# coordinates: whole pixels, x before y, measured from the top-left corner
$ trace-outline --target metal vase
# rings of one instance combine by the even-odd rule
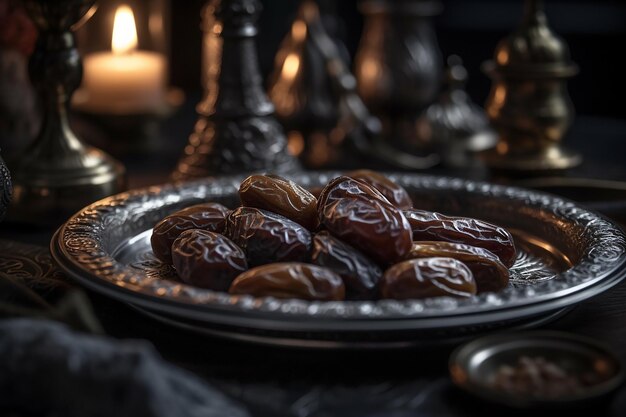
[[[39,36],[35,50],[30,59],[29,68],[30,78],[38,93],[43,109],[42,125],[36,140],[10,164],[14,183],[14,200],[9,215],[11,220],[48,225],[58,224],[74,212],[95,200],[120,192],[125,188],[125,171],[122,165],[100,150],[87,145],[73,133],[68,120],[69,103],[73,92],[80,84],[82,77],[82,67],[81,58],[76,47],[74,29],[94,13],[95,0],[24,0],[24,5],[38,28]]]

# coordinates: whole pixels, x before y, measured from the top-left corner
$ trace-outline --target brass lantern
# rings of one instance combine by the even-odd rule
[[[562,147],[561,141],[573,121],[574,109],[568,94],[566,85],[567,79],[575,75],[579,69],[571,60],[568,45],[548,27],[541,1],[528,0],[525,5],[525,12],[520,28],[499,43],[495,51],[494,60],[485,63],[482,68],[492,80],[492,88],[486,104],[487,114],[499,137],[496,147],[483,154],[486,163],[493,169],[525,173],[559,170],[573,167],[581,162],[581,156]]]

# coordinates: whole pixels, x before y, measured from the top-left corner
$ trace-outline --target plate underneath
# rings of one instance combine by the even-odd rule
[[[234,328],[230,326],[221,327],[207,324],[206,322],[182,319],[134,305],[127,304],[132,308],[144,315],[161,323],[204,336],[215,337],[244,342],[273,346],[280,346],[292,348],[317,349],[367,350],[390,349],[421,348],[425,349],[442,346],[452,346],[471,339],[493,332],[504,329],[513,330],[533,329],[547,324],[567,314],[572,308],[564,308],[550,313],[522,319],[511,320],[479,326],[452,328],[441,331],[421,331],[412,333],[402,332],[390,332],[385,335],[381,334],[379,339],[373,339],[370,334],[360,339],[356,333],[352,339],[343,337],[339,340],[334,333],[323,334],[318,332],[314,335],[309,333],[260,331],[252,328]]]

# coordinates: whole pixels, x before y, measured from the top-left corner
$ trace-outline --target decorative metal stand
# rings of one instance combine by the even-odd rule
[[[42,128],[36,140],[11,165],[14,182],[14,198],[9,215],[11,220],[26,221],[32,223],[56,224],[80,208],[96,200],[123,190],[125,185],[123,166],[102,151],[86,145],[73,133],[69,125],[67,113],[71,95],[80,83],[82,75],[81,59],[75,45],[75,37],[72,30],[78,22],[91,16],[96,0],[25,0],[24,4],[37,26],[40,34],[35,51],[31,57],[29,68],[31,79],[37,90],[44,108]]]
[[[486,104],[487,113],[499,136],[499,141],[494,149],[485,153],[484,160],[493,169],[523,173],[559,170],[572,167],[582,162],[579,155],[563,148],[560,144],[573,119],[574,110],[566,88],[566,80],[577,73],[577,67],[571,60],[567,45],[548,27],[541,1],[527,0],[524,17],[518,30],[500,42],[495,51],[494,60],[485,63],[484,70],[493,80],[492,90]]]
[[[204,102],[199,105],[200,117],[176,170],[173,174],[174,179],[189,179],[221,174],[262,171],[285,173],[299,169],[299,163],[287,150],[287,141],[280,125],[273,116],[274,108],[263,90],[254,40],[257,33],[257,21],[262,7],[258,0],[217,0],[212,2],[215,18],[214,30],[219,32],[221,40],[221,53],[213,55],[221,58],[219,69],[208,74],[217,81],[209,79],[207,83],[209,90]]]

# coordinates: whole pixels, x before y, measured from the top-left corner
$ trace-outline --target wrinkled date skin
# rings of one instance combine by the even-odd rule
[[[322,190],[318,199],[317,209],[321,219],[321,214],[325,206],[334,202],[342,198],[358,198],[368,200],[378,200],[390,204],[386,197],[373,187],[359,180],[344,176],[340,176],[330,181]]]
[[[154,228],[151,237],[151,245],[155,256],[161,261],[168,264],[172,265],[171,248],[173,243],[180,234],[187,230],[198,229],[220,233],[224,230],[226,218],[230,210],[218,203],[206,203],[188,207],[169,215],[159,222]]]
[[[505,288],[509,281],[509,272],[496,255],[485,249],[457,243],[449,242],[422,241],[420,242],[414,242],[413,247],[405,259],[410,259],[436,257],[446,257],[453,258],[464,263],[471,271],[477,286],[478,293],[499,291]]]
[[[235,278],[242,272],[247,270],[247,264],[244,251],[226,237],[220,234],[202,230],[189,230],[182,233],[174,242],[172,246],[172,254],[173,264],[182,281],[189,284],[218,291],[227,291]]]
[[[409,209],[413,207],[413,203],[407,191],[402,187],[383,175],[377,172],[363,169],[350,172],[346,174],[349,177],[362,181],[377,190],[388,199],[391,204],[401,209]]]
[[[292,181],[287,180],[281,177],[273,175],[252,175],[244,180],[241,184],[239,191],[240,198],[244,206],[253,207],[267,210],[281,215],[300,224],[310,230],[315,230],[318,224],[317,213],[317,199],[311,193]]]
[[[447,296],[461,298],[466,298],[476,294],[476,285],[471,272],[463,263],[451,258],[434,257],[430,258],[415,259],[404,261],[393,266],[385,271],[381,284],[381,294],[383,298],[394,299],[420,299],[434,297]]]
[[[299,224],[277,214],[256,208],[241,207],[231,212],[227,219],[225,233],[231,240],[245,251],[249,266],[255,266],[275,262],[298,261],[304,261],[308,259],[312,240],[310,232]]]
[[[412,235],[410,225],[400,210],[388,203],[376,199],[342,198],[324,206],[321,215],[322,219],[321,224],[334,236],[362,251],[380,264],[390,264],[403,258],[410,250],[412,246]]]
[[[317,234],[313,240],[313,248],[311,256],[312,263],[329,269],[340,275],[344,283],[346,290],[346,299],[358,300],[373,299],[378,295],[378,287],[382,274],[381,268],[359,251],[351,246],[332,236],[328,232],[324,231]]]
[[[345,291],[344,285],[340,276],[328,269],[313,265],[294,262],[276,263],[254,268],[238,276],[232,284],[229,291],[232,294],[247,294],[259,297],[294,298],[309,300],[334,301],[344,300]]]
[[[503,228],[480,220],[470,218],[446,216],[438,213],[413,209],[403,211],[410,224],[413,232],[413,240],[418,241],[445,241],[465,244],[486,249],[496,255],[507,268],[512,266],[516,259],[516,251],[511,234]]]

